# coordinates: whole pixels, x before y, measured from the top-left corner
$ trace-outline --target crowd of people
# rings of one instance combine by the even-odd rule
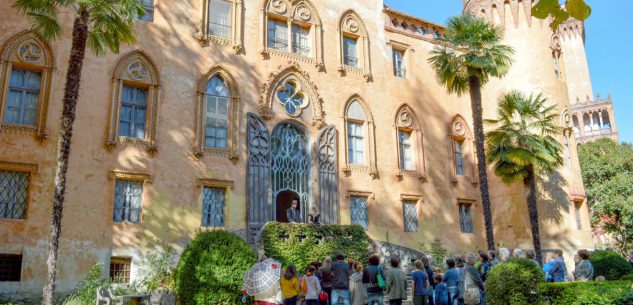
[[[378,254],[371,255],[365,265],[360,262],[346,259],[345,254],[337,254],[334,259],[327,257],[321,262],[312,262],[306,269],[304,274],[300,275],[295,265],[288,265],[281,273],[278,288],[273,288],[271,293],[261,296],[255,295],[256,305],[273,305],[277,304],[290,305],[384,305],[384,299],[388,300],[388,305],[401,305],[407,298],[407,272],[402,268],[400,258],[395,255],[388,258],[381,264],[382,259]],[[499,252],[493,251],[465,254],[446,259],[446,270],[432,267],[430,256],[424,256],[414,261],[410,277],[413,305],[485,305],[486,281],[491,270],[512,257],[528,259],[543,270],[548,282],[564,282],[569,281],[567,269],[562,250],[556,250],[546,256],[545,264],[541,267],[533,250],[524,251],[516,248],[513,252],[506,248],[501,248]],[[573,277],[574,281],[594,281],[594,270],[589,259],[590,252],[581,249],[575,256],[576,262]],[[630,256],[630,261],[633,267],[633,251]]]

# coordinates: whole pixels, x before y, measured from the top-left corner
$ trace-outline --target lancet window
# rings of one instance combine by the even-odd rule
[[[369,82],[372,78],[369,45],[369,37],[365,26],[361,19],[355,12],[350,10],[344,13],[340,19],[338,27],[339,37],[339,65],[338,69],[342,76],[349,73],[362,75]]]
[[[236,54],[241,52],[243,48],[242,21],[243,17],[242,0],[202,0],[202,14],[200,26],[200,34],[198,38],[202,46],[206,46],[210,43],[214,43],[229,46],[231,46]]]

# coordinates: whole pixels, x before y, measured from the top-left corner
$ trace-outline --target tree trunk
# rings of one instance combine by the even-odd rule
[[[483,113],[481,87],[481,83],[479,78],[475,76],[471,76],[469,79],[469,91],[471,99],[471,103],[473,120],[478,170],[480,190],[482,199],[487,245],[489,250],[495,250],[495,245],[491,205],[489,196],[485,147],[484,145],[485,141],[483,123]]]
[[[536,254],[536,258],[539,263],[542,264],[542,252],[540,238],[540,233],[538,213],[537,200],[537,194],[535,177],[532,168],[529,175],[525,178],[524,183],[525,187],[527,191],[527,199],[529,216],[531,227],[533,246]]]
[[[72,37],[72,46],[69,60],[63,99],[63,110],[61,120],[61,128],[58,136],[56,168],[56,172],[54,184],[54,196],[52,214],[52,220],[48,245],[47,272],[48,272],[46,284],[43,290],[43,305],[52,305],[54,301],[55,282],[57,270],[58,251],[61,229],[63,206],[65,195],[66,176],[69,160],[72,132],[79,92],[82,67],[85,54],[88,31],[89,12],[84,10],[80,12],[74,23]]]

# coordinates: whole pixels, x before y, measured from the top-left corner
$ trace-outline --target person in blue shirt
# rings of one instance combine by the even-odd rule
[[[443,276],[441,281],[445,284],[448,294],[448,300],[451,305],[455,304],[459,304],[457,301],[459,294],[458,286],[459,282],[459,271],[456,267],[456,263],[454,259],[450,258],[446,260],[446,262],[448,269]]]
[[[551,272],[552,268],[553,268],[555,263],[553,255],[551,252],[546,254],[545,263],[542,268],[542,269],[545,274],[547,283],[548,282],[553,282],[553,278]]]
[[[412,272],[411,276],[413,283],[412,292],[413,290],[413,305],[427,305],[427,299],[429,284],[429,279],[427,273],[424,269],[424,264],[420,260],[416,260],[414,264],[416,270]]]
[[[434,280],[436,285],[434,290],[435,292],[434,301],[435,299],[435,305],[449,305],[449,297],[447,289],[447,285],[443,282],[442,281],[442,275],[440,274],[436,274]]]
[[[566,281],[567,273],[566,265],[562,256],[563,256],[563,251],[560,249],[556,249],[554,252],[555,257],[554,264],[550,272],[551,273],[553,282],[564,282]]]

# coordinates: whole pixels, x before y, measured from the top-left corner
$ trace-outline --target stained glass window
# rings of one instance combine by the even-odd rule
[[[225,82],[220,77],[215,76],[207,83],[206,94],[206,106],[205,129],[205,147],[220,148],[227,148],[228,112],[229,114],[229,93]]]
[[[403,203],[404,232],[418,232],[418,220],[417,201],[409,200],[404,200]]]
[[[224,227],[224,216],[225,196],[226,188],[206,187],[203,190],[203,200],[202,223],[202,227]]]
[[[28,201],[29,174],[22,172],[0,171],[0,219],[25,219]]]
[[[122,94],[121,103],[119,134],[121,136],[134,138],[145,139],[145,134],[147,103],[147,96],[148,90],[145,88],[133,87],[124,85]]]
[[[471,204],[465,203],[460,203],[459,206],[460,226],[461,232],[466,233],[473,233],[473,226],[472,217]]]
[[[225,38],[230,38],[232,20],[231,15],[233,3],[229,1],[221,0],[209,0],[209,19],[208,30],[209,34]]]
[[[11,72],[4,122],[10,124],[35,126],[37,121],[37,115],[38,111],[41,82],[41,73],[26,70],[14,69]]]
[[[368,228],[368,208],[367,197],[357,196],[350,196],[350,208],[351,224],[361,225],[366,231]]]
[[[114,201],[113,222],[120,222],[141,223],[141,218],[142,199],[143,191],[143,181],[116,180],[115,188]]]

